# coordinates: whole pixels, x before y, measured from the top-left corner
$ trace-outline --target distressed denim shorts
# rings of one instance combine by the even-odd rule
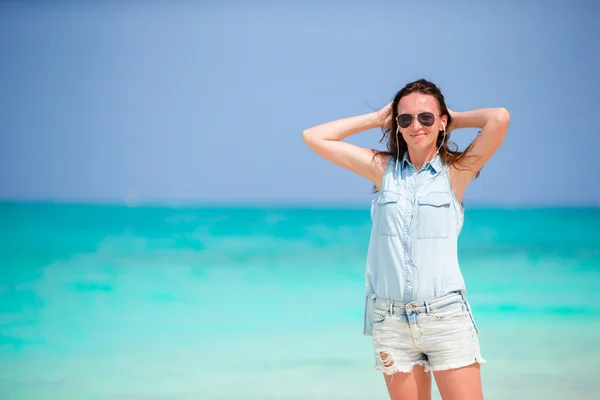
[[[467,300],[462,292],[454,292],[426,301],[418,301],[405,303],[381,299],[375,299],[373,318],[373,331],[372,336],[376,361],[375,369],[386,374],[392,374],[398,372],[411,372],[415,365],[424,365],[426,371],[437,371],[457,368],[477,363],[482,364],[486,362],[481,355],[478,337],[479,331],[476,325]]]

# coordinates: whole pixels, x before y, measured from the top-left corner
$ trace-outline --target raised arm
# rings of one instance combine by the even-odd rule
[[[379,128],[389,123],[391,116],[391,103],[377,112],[332,121],[313,127],[303,131],[303,138],[308,147],[320,156],[333,163],[369,179],[379,190],[385,168],[386,160],[380,157],[374,157],[374,150],[361,147],[341,141],[354,134],[370,129]]]
[[[463,112],[451,112],[452,120],[450,128],[454,130],[462,128],[481,128],[480,132],[473,142],[468,148],[464,157],[459,165],[453,168],[453,184],[455,191],[460,193],[462,198],[462,193],[473,177],[493,155],[500,146],[507,132],[510,120],[510,113],[504,108],[487,108]]]

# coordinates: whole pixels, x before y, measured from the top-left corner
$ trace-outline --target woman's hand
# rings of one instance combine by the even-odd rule
[[[446,132],[449,133],[456,129],[459,125],[459,121],[458,121],[460,113],[455,112],[448,107],[446,107],[450,116],[451,123],[446,127]]]
[[[379,126],[385,129],[390,129],[392,125],[391,123],[392,115],[392,102],[391,102],[375,113],[377,117],[379,124]]]

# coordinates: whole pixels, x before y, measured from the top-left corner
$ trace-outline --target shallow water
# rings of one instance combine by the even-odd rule
[[[374,362],[370,338],[362,335],[364,268],[370,225],[368,208],[192,208],[100,206],[0,203],[0,398],[13,399],[199,399],[386,399],[383,377],[372,369]],[[503,210],[499,209],[467,210],[459,245],[461,266],[467,283],[467,293],[481,331],[482,354],[488,362],[481,368],[486,399],[600,399],[600,385],[595,375],[600,365],[600,209]]]

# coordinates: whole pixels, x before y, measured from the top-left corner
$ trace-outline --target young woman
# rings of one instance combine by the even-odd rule
[[[376,112],[329,122],[303,131],[303,138],[307,145],[320,156],[368,179],[376,188],[378,193],[371,206],[372,229],[367,256],[364,334],[372,336],[375,354],[375,368],[383,372],[391,400],[431,399],[431,370],[444,400],[478,400],[483,398],[479,365],[485,362],[480,353],[477,327],[465,295],[466,289],[458,262],[457,241],[463,222],[462,198],[468,185],[499,147],[508,129],[510,115],[505,108],[493,108],[455,113],[446,107],[444,97],[436,85],[426,80],[419,80],[408,84],[398,92],[390,104]],[[388,151],[378,151],[360,147],[341,141],[346,137],[372,128],[383,128]],[[469,127],[481,129],[475,140],[462,152],[449,148],[450,131]]]

